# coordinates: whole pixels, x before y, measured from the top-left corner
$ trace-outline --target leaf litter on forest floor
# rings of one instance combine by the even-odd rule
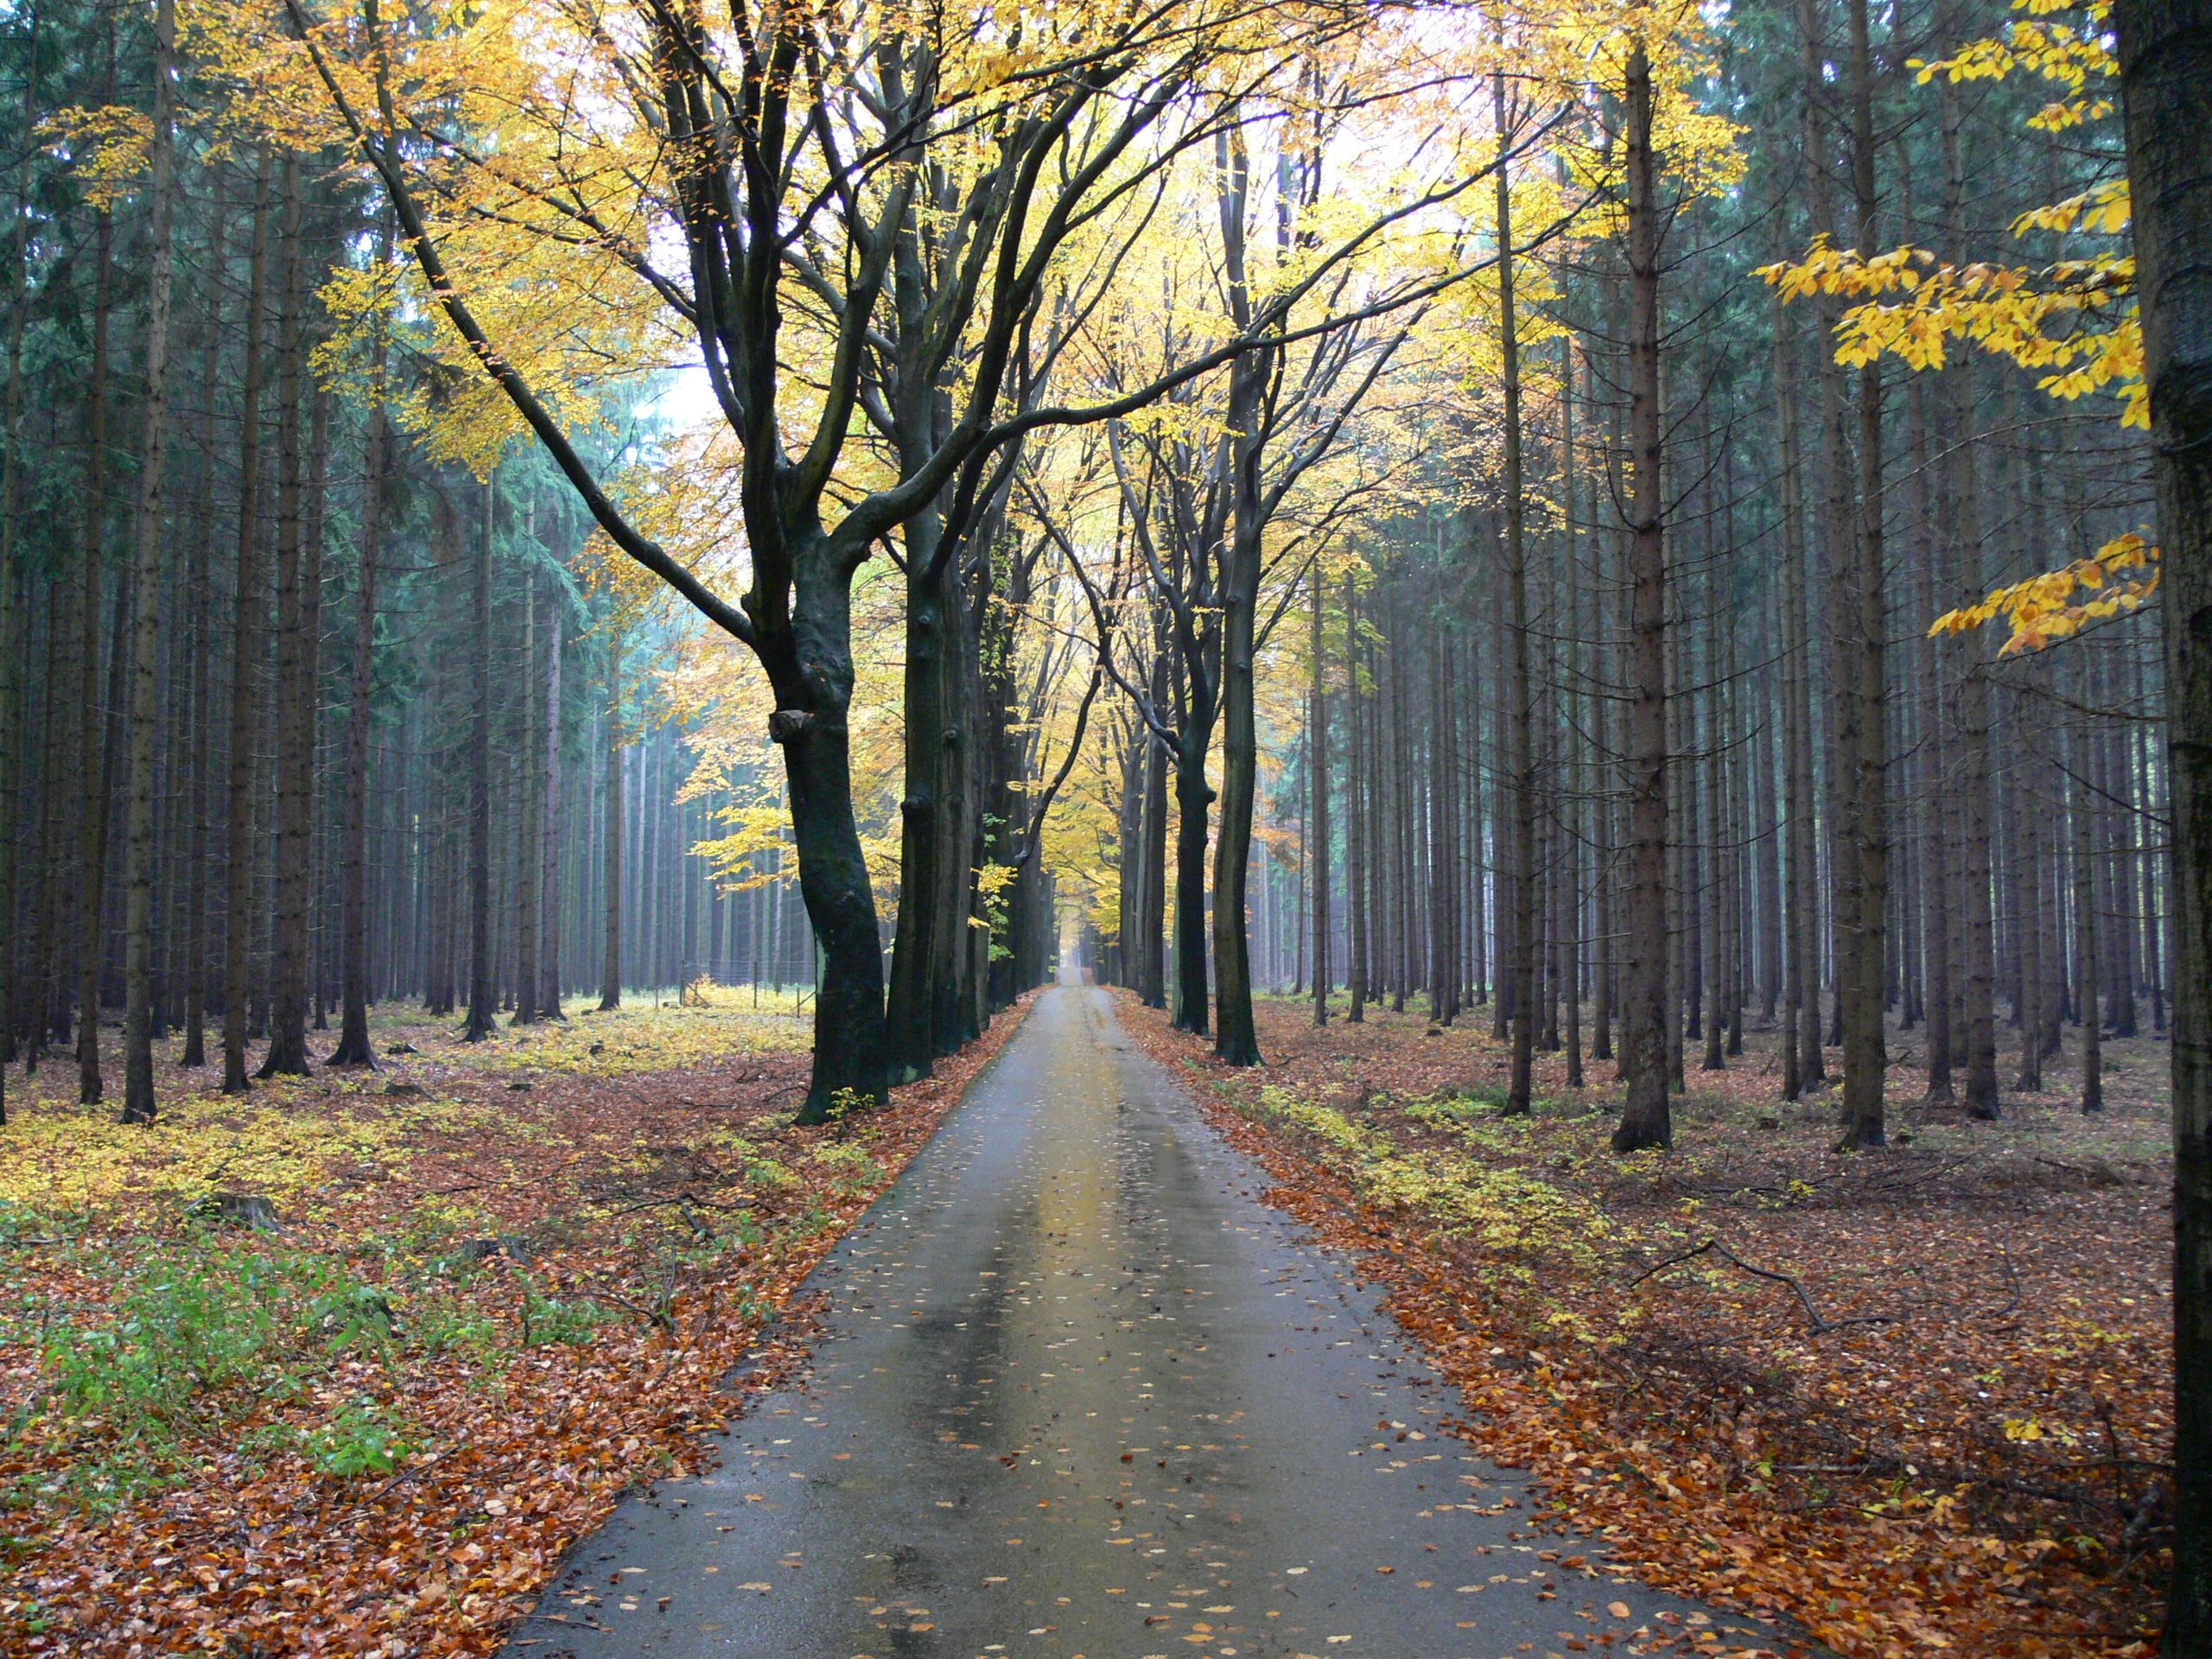
[[[0,1239],[10,1272],[0,1292],[0,1404],[8,1408],[0,1646],[30,1655],[492,1653],[575,1539],[595,1527],[629,1484],[698,1473],[709,1456],[701,1439],[799,1363],[812,1328],[801,1281],[920,1147],[1026,1008],[879,1112],[807,1130],[788,1122],[806,1077],[806,1024],[730,1004],[726,994],[706,1006],[594,1013],[464,1046],[450,1025],[379,1019],[381,1070],[280,1079],[237,1100],[163,1059],[159,1122],[124,1128],[111,1106],[78,1106],[74,1065],[49,1063],[28,1084],[10,1075],[10,1126],[0,1141]],[[210,1224],[206,1201],[219,1192],[267,1197],[279,1220],[274,1233]]]
[[[1568,1090],[1561,1058],[1539,1054],[1534,1116],[1501,1117],[1506,1050],[1471,1019],[1452,1028],[1382,1009],[1317,1031],[1309,1003],[1263,998],[1257,1011],[1264,1067],[1235,1071],[1123,995],[1124,1022],[1149,1052],[1187,1077],[1215,1122],[1271,1173],[1270,1200],[1363,1260],[1400,1319],[1465,1396],[1471,1435],[1502,1462],[1530,1469],[1558,1524],[1596,1535],[1614,1561],[1656,1586],[1794,1622],[1840,1655],[2024,1659],[2154,1651],[2164,1552],[2162,1475],[2171,1454],[2171,1312],[2161,1044],[2107,1043],[2119,1076],[2101,1118],[2083,1119],[2049,1067],[2050,1094],[2012,1097],[1996,1125],[1904,1102],[1911,1075],[1892,1069],[1890,1151],[1837,1154],[1830,1103],[1782,1103],[1758,1035],[1726,1071],[1690,1071],[1671,1154],[1612,1154],[1611,1064],[1590,1062],[1591,1089]]]

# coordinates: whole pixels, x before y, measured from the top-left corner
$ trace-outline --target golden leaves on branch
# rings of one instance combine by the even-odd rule
[[[1891,355],[1917,371],[1947,367],[1947,340],[1961,340],[2026,368],[2050,370],[2037,383],[2050,396],[2070,402],[2090,391],[2109,390],[2122,400],[2122,426],[2148,429],[2139,318],[2134,308],[2135,264],[2132,255],[2108,253],[2055,264],[2039,271],[1986,263],[1953,264],[1923,249],[1907,246],[1870,256],[1837,247],[1824,235],[1799,260],[1762,266],[1757,273],[1789,301],[1819,296],[1860,300],[1840,315],[1836,329],[1836,361],[1854,367]],[[2128,200],[2123,180],[2021,217],[2014,231],[2126,228]]]
[[[1929,637],[1963,634],[2002,617],[2011,631],[2000,657],[2037,652],[2073,636],[2091,621],[2113,619],[2139,609],[2158,589],[2160,550],[2138,532],[2129,532],[2106,543],[2089,557],[1995,590],[1977,604],[1947,612],[1929,626]],[[2126,571],[2141,571],[2141,575],[2122,576]]]
[[[39,123],[37,141],[57,158],[73,164],[89,202],[100,211],[108,212],[137,185],[145,174],[153,124],[145,112],[126,105],[64,107]]]

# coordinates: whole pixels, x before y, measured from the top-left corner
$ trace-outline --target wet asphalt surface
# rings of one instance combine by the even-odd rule
[[[1101,990],[1052,989],[935,1140],[815,1275],[833,1304],[805,1382],[764,1398],[725,1435],[720,1469],[632,1497],[573,1556],[506,1651],[516,1659],[774,1655],[775,1659],[1490,1659],[1670,1646],[1737,1654],[1780,1643],[1745,1620],[1653,1594],[1605,1571],[1600,1549],[1529,1529],[1534,1499],[1440,1424],[1458,1404],[1344,1266],[1256,1200],[1266,1177],[1216,1136],[1169,1076],[1129,1045]]]

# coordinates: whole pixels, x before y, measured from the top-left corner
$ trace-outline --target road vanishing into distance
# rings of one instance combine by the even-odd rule
[[[1266,1176],[1219,1139],[1176,1081],[1129,1044],[1103,991],[1066,984],[1049,990],[937,1137],[814,1276],[832,1303],[804,1382],[764,1398],[725,1434],[720,1469],[632,1497],[576,1551],[507,1651],[515,1659],[748,1656],[752,1659],[1507,1659],[1580,1651],[1764,1652],[1782,1640],[1742,1619],[1653,1594],[1605,1571],[1600,1549],[1530,1530],[1535,1498],[1442,1423],[1458,1404],[1346,1265],[1257,1200]]]

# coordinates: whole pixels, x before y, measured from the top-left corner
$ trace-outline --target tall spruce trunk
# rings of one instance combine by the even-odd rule
[[[2075,916],[2075,1004],[2082,1033],[2082,1112],[2088,1114],[2103,1110],[2101,1035],[2102,1024],[2097,957],[2099,944],[2094,878],[2094,857],[2087,788],[2090,737],[2084,721],[2077,716],[2069,733],[2069,767],[2075,779],[2069,805],[2071,876]]]
[[[1961,1047],[1964,1069],[1963,1103],[1970,1117],[1993,1121],[2001,1111],[1996,1056],[1992,900],[1990,739],[1991,702],[1986,651],[1969,635],[1956,648],[1964,657],[1955,668],[1959,711],[1956,825],[1960,881],[1954,897],[1960,914],[1955,928],[1962,955],[1954,976],[1960,986],[1960,1017],[1955,1036]],[[1944,376],[1948,412],[1949,462],[1946,493],[1951,513],[1955,599],[1968,604],[1982,597],[1981,523],[1973,368],[1961,362]],[[1945,167],[1944,200],[1946,255],[1956,264],[1967,260],[1966,188],[1960,92],[1947,78],[1938,78],[1939,126]],[[1946,38],[1955,50],[1973,28],[1956,7],[1946,7]]]
[[[80,1103],[97,1103],[104,1097],[99,1042],[103,955],[105,933],[106,833],[109,798],[106,746],[101,720],[99,626],[105,596],[110,365],[114,259],[112,214],[102,208],[97,218],[93,351],[86,419],[89,456],[82,538],[83,588],[79,613],[79,732],[76,756],[80,770],[77,1007]],[[112,82],[113,24],[110,22],[110,79]]]
[[[491,804],[492,785],[491,702],[492,699],[490,577],[497,499],[495,474],[482,487],[481,523],[472,570],[471,619],[472,705],[469,745],[468,861],[469,987],[462,1040],[472,1043],[486,1040],[494,1030],[493,999],[495,993],[491,922],[492,853]]]
[[[564,607],[557,582],[554,588],[547,620],[547,666],[544,693],[541,848],[543,861],[538,875],[543,933],[539,985],[532,989],[540,1016],[549,1020],[563,1020],[562,954],[563,919],[560,869],[562,794],[560,782],[562,686],[564,649]]]
[[[191,824],[185,912],[182,1066],[197,1069],[206,1064],[206,1001],[209,969],[207,948],[213,718],[211,668],[216,620],[210,607],[195,607],[192,628],[190,713],[192,753],[188,809]],[[201,365],[198,440],[200,490],[188,580],[194,592],[208,592],[215,517],[216,455],[215,410],[224,340],[223,294],[219,288],[209,300]],[[229,173],[219,168],[207,251],[213,270],[228,274]]]
[[[278,492],[276,544],[278,657],[276,694],[276,816],[273,868],[274,904],[270,967],[270,1039],[257,1077],[306,1074],[307,975],[309,814],[312,797],[314,693],[308,666],[304,572],[305,448],[303,424],[306,369],[302,312],[305,303],[302,182],[298,158],[288,150],[282,164],[280,188],[283,200],[278,315]]]
[[[1956,997],[1953,978],[1954,907],[1959,867],[1953,827],[1955,790],[1948,716],[1949,694],[1944,655],[1937,639],[1928,636],[1916,647],[1924,752],[1921,771],[1922,865],[1926,898],[1924,928],[1927,1082],[1923,1104],[1946,1106],[1955,1103],[1955,1054],[1959,1046],[1951,1015]],[[1939,546],[1952,535],[1956,516],[1945,492],[1939,504],[1929,485],[1941,448],[1933,416],[1934,394],[1923,381],[1915,380],[1913,399],[1917,496],[1929,508],[1923,519]],[[1935,556],[1919,557],[1916,601],[1923,618],[1931,620],[1942,612]]]
[[[41,1013],[36,1001],[42,973],[39,959],[48,937],[41,928],[26,969],[23,940],[17,936],[18,898],[17,839],[24,819],[13,735],[20,729],[29,688],[29,664],[26,645],[29,590],[17,594],[17,553],[22,477],[21,450],[25,334],[29,308],[27,272],[30,245],[29,200],[31,150],[27,144],[19,152],[12,190],[12,235],[9,255],[8,343],[4,400],[0,405],[0,731],[10,734],[0,746],[0,916],[9,932],[0,949],[0,1125],[5,1124],[4,1065],[16,1058],[19,1031],[28,1041],[27,1073],[41,1042]],[[28,134],[35,126],[38,103],[40,13],[35,4],[25,7],[26,69],[21,107],[22,130]]]
[[[608,643],[606,730],[602,935],[600,1012],[613,1011],[621,1006],[625,803],[624,797],[624,747],[621,713],[621,637],[618,632]]]
[[[1535,894],[1537,874],[1535,852],[1535,772],[1533,746],[1521,398],[1514,283],[1506,77],[1502,67],[1493,76],[1491,110],[1501,147],[1496,174],[1499,347],[1502,354],[1503,475],[1504,541],[1509,612],[1509,769],[1512,782],[1511,1013],[1510,1082],[1503,1112],[1509,1116],[1528,1115],[1532,1109],[1532,1062],[1537,995]],[[1649,91],[1645,64],[1644,113],[1648,126]],[[1643,161],[1647,176],[1652,162],[1647,149]],[[1637,161],[1630,161],[1632,194]],[[1643,456],[1637,455],[1639,486]]]
[[[1837,691],[1853,703],[1853,741],[1838,757],[1852,772],[1850,820],[1857,887],[1845,986],[1842,1148],[1880,1147],[1885,1140],[1886,1046],[1884,1025],[1890,863],[1886,782],[1887,765],[1882,370],[1878,358],[1860,367],[1859,393],[1859,518],[1847,632],[1840,658],[1848,671]],[[1868,0],[1851,0],[1853,179],[1860,254],[1870,258],[1878,252]]]
[[[1823,1076],[1818,993],[1819,902],[1811,698],[1812,647],[1808,600],[1810,560],[1804,514],[1796,343],[1777,319],[1777,387],[1784,516],[1783,626],[1789,661],[1784,680],[1786,752],[1783,761],[1787,830],[1785,1000],[1789,1016],[1783,1033],[1784,1099],[1796,1099]]]
[[[520,773],[515,884],[516,931],[516,976],[511,1024],[535,1024],[538,1015],[541,936],[544,919],[540,910],[543,820],[541,766],[543,752],[537,723],[543,701],[538,693],[537,582],[535,570],[525,570],[524,580],[524,627],[518,721],[518,763]]]
[[[239,497],[233,602],[235,632],[232,664],[226,842],[226,931],[224,967],[224,1093],[246,1090],[254,855],[255,751],[258,710],[253,686],[266,613],[261,566],[259,499],[261,404],[273,156],[265,146],[258,156],[244,328],[245,334],[240,403],[238,456]]]
[[[1626,71],[1627,257],[1630,274],[1630,620],[1628,736],[1630,840],[1625,916],[1626,972],[1619,1033],[1627,1097],[1611,1144],[1623,1153],[1672,1145],[1667,1069],[1667,899],[1666,566],[1662,481],[1663,417],[1660,402],[1660,292],[1658,205],[1652,141],[1653,96],[1649,60],[1640,40],[1631,44]]]
[[[152,1050],[154,956],[155,772],[158,653],[161,637],[161,574],[168,416],[167,378],[174,269],[173,230],[176,189],[173,142],[176,28],[174,0],[155,0],[155,86],[148,153],[150,202],[143,365],[143,431],[131,575],[135,605],[131,654],[125,851],[125,990],[124,1122],[152,1122],[156,1114]]]
[[[2160,1652],[2169,1659],[2204,1659],[2212,1653],[2212,16],[2197,0],[2116,0],[2112,15],[2117,31],[2160,531],[2168,715],[2168,772],[2173,852],[2172,1088],[2175,1149],[2175,1318],[2174,1574]]]
[[[389,330],[380,323],[376,327],[371,365],[372,393],[365,447],[355,613],[344,767],[343,844],[341,851],[340,1039],[327,1064],[335,1066],[375,1066],[376,1060],[368,1030],[369,969],[368,902],[369,795],[375,636],[388,441],[384,392],[389,358]],[[393,222],[389,213],[380,215],[376,269],[388,269],[393,245]]]

